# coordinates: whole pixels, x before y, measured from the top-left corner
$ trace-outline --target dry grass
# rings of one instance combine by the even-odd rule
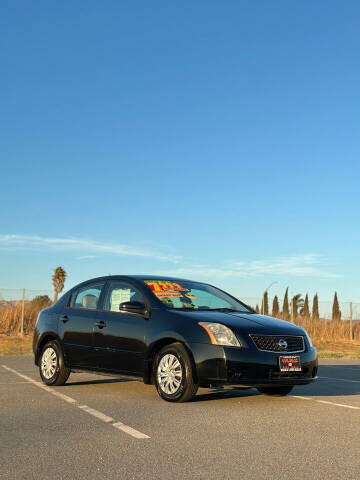
[[[338,341],[336,342],[325,342],[323,343],[319,342],[315,342],[314,344],[318,350],[318,354],[320,358],[338,358],[351,359],[360,358],[360,343],[353,342],[347,341]]]
[[[360,358],[360,343],[343,340],[344,341],[330,341],[322,342],[314,341],[314,345],[317,347],[319,356],[321,358]],[[32,334],[23,336],[17,335],[0,335],[0,355],[15,354],[25,354],[32,353]]]
[[[22,336],[18,335],[10,335],[12,336],[4,335],[0,335],[0,355],[15,354],[27,354],[32,352],[32,343],[33,335],[26,335]]]
[[[330,344],[338,342],[347,342],[350,338],[350,321],[329,321],[324,319],[314,320],[308,318],[298,317],[295,323],[303,327],[309,334],[314,344],[322,345],[327,343]],[[353,322],[353,338],[354,342],[360,344],[360,324],[357,322]]]
[[[350,321],[341,321],[335,322],[323,319],[313,320],[310,318],[298,317],[295,323],[305,328],[311,338],[314,345],[317,349],[320,358],[360,358],[360,325],[357,321],[353,323],[353,341],[350,341]]]
[[[16,302],[0,309],[0,334],[12,335],[20,333],[21,329],[22,306],[20,302]],[[49,305],[49,303],[45,303],[36,299],[32,301],[25,302],[24,309],[24,333],[29,334],[33,332],[39,311]]]
[[[309,334],[315,346],[318,348],[319,356],[329,358],[333,357],[350,358],[360,358],[360,323],[355,322],[353,326],[354,339],[353,343],[349,341],[350,333],[350,325],[349,321],[332,322],[327,320],[322,319],[315,321],[308,318],[298,317],[295,323],[305,328]],[[5,354],[22,354],[31,352],[32,334],[39,311],[47,305],[36,300],[25,303],[24,321],[25,333],[24,337],[19,336],[21,325],[21,304],[17,303],[0,309],[0,355]]]

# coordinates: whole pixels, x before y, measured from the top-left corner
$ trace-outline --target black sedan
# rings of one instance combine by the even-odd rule
[[[241,387],[255,387],[262,393],[272,395],[287,395],[295,385],[304,385],[317,380],[317,353],[304,329],[291,323],[267,316],[259,315],[251,308],[225,292],[211,285],[182,279],[147,276],[108,276],[87,281],[78,285],[65,294],[54,305],[40,312],[36,325],[33,344],[35,363],[39,368],[42,381],[48,385],[64,385],[72,371],[88,371],[118,374],[141,378],[145,384],[155,384],[159,395],[167,401],[184,402],[193,398],[199,387],[234,385]]]

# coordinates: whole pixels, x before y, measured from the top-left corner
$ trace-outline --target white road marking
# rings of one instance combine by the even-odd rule
[[[328,367],[335,368],[342,368],[346,370],[351,370],[360,372],[360,367],[356,368],[354,365],[355,368],[351,367],[349,367],[346,365],[340,366],[342,365],[321,365],[321,368],[325,367],[328,368]]]
[[[40,382],[33,379],[5,365],[2,365],[3,368],[26,380],[26,382],[20,382],[23,383],[30,383],[42,389],[67,402],[72,404],[82,410],[104,422],[110,424],[116,428],[138,439],[143,439],[150,438],[149,436],[126,425],[121,422],[118,422],[114,419],[97,410],[87,406],[88,405],[80,405],[76,400],[53,389]]]
[[[29,382],[39,387],[60,398],[69,403],[76,403],[76,400],[75,400],[68,396],[54,390],[40,382],[36,381],[30,377],[20,373],[13,369],[4,365],[2,365],[5,369],[15,374]]]
[[[360,383],[360,380],[356,380],[346,379],[330,377],[322,376],[318,378],[324,379],[328,379],[338,381],[342,381],[354,383]]]
[[[24,379],[28,382],[35,383],[40,383],[38,382],[37,382],[31,378],[12,369],[12,368],[5,366],[7,365],[2,365],[3,368],[15,374]]]
[[[115,422],[115,420],[111,417],[110,417],[95,409],[91,408],[86,405],[78,405],[78,409],[79,408],[94,416],[107,423]]]
[[[123,431],[136,438],[142,439],[149,438],[151,438],[150,437],[126,425],[121,422],[115,422],[117,423],[113,423],[112,426]]]
[[[18,381],[14,382],[0,382],[0,385],[15,385],[20,384],[20,385],[24,384],[28,384],[30,382],[26,381]]]
[[[318,403],[327,404],[340,407],[358,410],[360,410],[360,407],[342,404],[337,403],[323,400],[313,399],[315,398],[301,396],[291,395],[292,398],[295,398],[304,400],[308,400],[313,401]]]

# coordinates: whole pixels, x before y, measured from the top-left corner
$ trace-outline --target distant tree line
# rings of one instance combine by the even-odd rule
[[[310,314],[309,297],[307,293],[304,300],[300,293],[292,297],[289,302],[288,290],[288,286],[285,292],[281,311],[280,309],[279,300],[277,296],[273,298],[271,315],[282,319],[288,321],[295,319],[299,316],[306,318],[310,318],[313,320],[319,320],[319,308],[318,295],[317,292],[314,296],[312,304],[312,310]],[[264,315],[269,315],[270,311],[269,306],[268,292],[266,290],[263,295],[262,303],[260,309],[258,303],[256,306],[256,311]],[[341,321],[341,313],[337,295],[335,291],[332,310],[332,321]]]

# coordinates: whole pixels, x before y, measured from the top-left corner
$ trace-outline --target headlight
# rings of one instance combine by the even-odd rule
[[[241,345],[239,341],[231,329],[222,324],[218,323],[206,322],[197,322],[201,327],[205,329],[209,336],[212,344],[226,346],[231,346],[240,347]]]
[[[313,345],[311,339],[309,335],[306,331],[307,330],[304,330],[305,336],[306,337],[308,342],[311,348],[312,346],[313,348]]]

